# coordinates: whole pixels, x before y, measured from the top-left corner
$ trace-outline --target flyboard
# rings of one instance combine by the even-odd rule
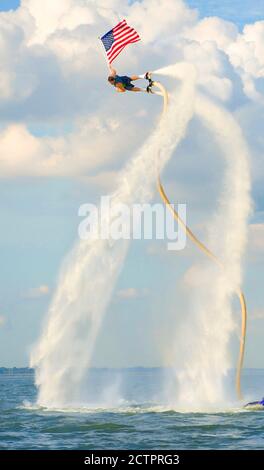
[[[154,94],[156,95],[163,96],[164,98],[164,94],[168,94],[167,93],[165,89],[161,84],[161,83],[156,81],[152,79],[152,74],[151,72],[147,72],[145,76],[149,83],[148,87],[147,88],[148,93]],[[167,97],[167,103],[168,101],[168,95]],[[162,86],[162,90],[161,88]]]
[[[161,87],[161,83],[156,81],[152,81],[151,89],[150,93],[161,96],[164,96],[164,94],[161,90],[160,92]],[[154,90],[153,88],[154,86]]]

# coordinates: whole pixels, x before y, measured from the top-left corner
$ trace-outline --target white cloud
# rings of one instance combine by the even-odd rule
[[[262,100],[264,95],[264,21],[249,25],[240,33],[234,24],[215,17],[199,20],[196,11],[191,9],[181,0],[163,0],[162,10],[159,0],[135,2],[129,6],[121,0],[102,0],[99,7],[97,1],[79,0],[22,0],[20,9],[14,11],[0,13],[0,107],[3,126],[0,132],[0,175],[5,177],[34,175],[87,177],[100,180],[100,174],[118,170],[151,129],[152,123],[141,115],[145,107],[149,107],[149,96],[117,96],[105,81],[107,73],[97,37],[117,21],[117,12],[138,30],[142,38],[141,42],[128,48],[116,64],[122,73],[142,72],[142,68],[158,68],[173,61],[186,60],[193,63],[198,70],[200,86],[204,92],[223,102],[225,106],[238,109],[243,99]],[[73,129],[66,135],[62,133],[59,137],[33,136],[30,131],[32,122],[41,129],[43,124],[49,123],[51,127],[63,122]],[[159,109],[159,101],[151,96],[152,115],[156,116],[155,108]],[[263,141],[258,153],[264,149]],[[245,113],[250,113],[249,105]]]
[[[232,61],[235,66],[240,68],[250,75],[257,78],[264,77],[264,21],[259,21],[252,25],[246,25],[243,31],[243,34],[239,35],[236,42],[229,44],[228,49],[229,54]]]
[[[44,43],[47,38],[56,31],[66,29],[72,31],[81,24],[92,24],[95,22],[96,10],[95,6],[90,1],[76,0],[47,0],[40,4],[39,0],[21,0],[21,7],[28,11],[35,21],[35,28],[30,41],[30,44],[40,43]]]
[[[264,76],[264,21],[259,21],[254,24],[245,26],[242,34],[239,34],[235,26],[218,18],[207,18],[199,22],[197,26],[188,32],[189,37],[194,39],[199,43],[205,43],[209,41],[214,41],[219,50],[224,51],[237,74],[240,76],[243,82],[245,94],[250,98],[257,101],[263,99],[264,84],[263,80]],[[258,91],[259,86],[262,90]]]
[[[144,288],[139,289],[137,288],[129,287],[131,288],[122,289],[117,292],[117,297],[120,299],[131,299],[140,298],[146,296],[148,293],[148,289]]]
[[[236,26],[232,23],[224,20],[217,17],[211,17],[209,18],[205,18],[200,21],[192,28],[187,30],[186,36],[195,41],[199,43],[211,42],[215,42],[219,49],[223,50],[236,40],[238,35],[238,30]]]
[[[34,288],[29,289],[23,296],[24,298],[29,299],[37,299],[43,297],[44,297],[50,294],[50,290],[49,286],[45,285],[41,285],[41,286]]]
[[[184,58],[187,62],[191,62],[196,66],[198,73],[198,82],[202,87],[206,91],[223,101],[227,101],[231,97],[232,91],[232,81],[226,76],[227,72],[225,65],[225,55],[219,50],[214,42],[207,41],[200,43],[194,42],[185,46],[184,51]]]
[[[26,35],[25,31],[31,32],[30,20],[25,22],[25,15],[14,12],[0,13],[0,100],[12,100],[19,101],[25,99],[31,95],[37,86],[36,77],[33,64],[27,63],[28,55],[28,51],[25,43]]]
[[[127,15],[131,23],[135,25],[141,33],[145,43],[152,42],[165,37],[180,36],[186,27],[194,23],[197,17],[197,12],[188,8],[182,0],[163,0],[162,9],[161,7],[160,0],[147,0],[149,1],[137,2],[131,5]]]
[[[193,265],[186,271],[183,277],[182,282],[183,287],[189,289],[198,288],[201,284],[201,266],[195,265]]]
[[[75,125],[75,130],[65,136],[52,138],[48,137],[39,138],[32,135],[24,124],[11,124],[0,133],[0,163],[1,175],[6,177],[35,175],[54,176],[83,176],[91,171],[102,168],[102,166],[112,163],[121,158],[121,161],[127,148],[127,142],[131,141],[130,148],[132,149],[135,144],[133,137],[137,126],[127,121],[127,126],[124,119],[122,123],[117,119],[110,118],[102,119],[93,118],[82,121]],[[143,131],[138,130],[138,139]],[[99,177],[102,181],[103,174]]]
[[[36,165],[37,160],[41,160],[44,156],[40,141],[29,133],[23,125],[12,124],[0,134],[0,139],[1,165],[2,175],[7,175],[15,173],[20,174],[24,172],[26,167],[26,172],[30,173],[30,165]]]

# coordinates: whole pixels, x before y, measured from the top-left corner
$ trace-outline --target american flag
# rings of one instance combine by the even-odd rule
[[[100,38],[106,51],[107,57],[110,65],[113,61],[121,52],[128,44],[134,43],[139,41],[140,37],[136,31],[132,27],[128,26],[126,20],[122,20],[124,21],[119,22],[116,26]]]

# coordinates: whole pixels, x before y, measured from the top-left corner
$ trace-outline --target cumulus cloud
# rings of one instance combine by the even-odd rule
[[[193,265],[186,271],[182,279],[182,287],[187,289],[187,290],[195,288],[199,288],[200,285],[201,287],[201,279],[202,274],[201,265]]]
[[[25,176],[83,176],[103,167],[107,168],[107,163],[112,163],[123,156],[127,148],[127,142],[132,141],[130,147],[132,151],[135,145],[133,137],[137,127],[127,119],[122,121],[110,117],[108,118],[89,118],[76,124],[75,130],[62,137],[37,137],[31,134],[28,128],[23,124],[16,123],[8,125],[0,134],[0,165],[2,177],[10,177],[14,175]],[[145,133],[139,130],[138,135],[139,140]]]
[[[263,102],[264,91],[264,20],[248,26],[240,33],[235,25],[219,18],[206,18],[199,21],[197,11],[190,8],[181,0],[163,0],[162,10],[159,0],[151,0],[127,4],[121,0],[96,1],[80,0],[44,0],[22,0],[20,8],[14,11],[0,13],[0,109],[2,120],[2,127],[0,131],[0,173],[2,177],[25,176],[61,176],[88,177],[100,180],[100,173],[115,172],[131,154],[151,129],[152,123],[143,119],[144,108],[149,107],[149,96],[117,96],[105,81],[107,72],[97,37],[103,33],[121,17],[125,17],[138,31],[142,38],[141,42],[129,47],[116,64],[121,73],[143,72],[142,68],[154,69],[178,60],[184,60],[193,63],[197,67],[199,84],[202,90],[237,111],[245,100]],[[69,131],[48,135],[41,131],[48,122],[53,129],[62,128],[61,123],[67,123]],[[151,111],[159,110],[159,100],[151,97]],[[133,136],[137,134],[137,143]]]
[[[192,29],[188,31],[188,37],[194,39],[196,43],[203,44],[210,42],[214,43],[219,51],[223,51],[228,58],[235,71],[240,77],[243,83],[244,91],[249,98],[255,101],[261,100],[264,104],[263,98],[264,86],[264,21],[258,21],[253,24],[245,26],[243,32],[239,33],[237,28],[231,23],[217,18],[207,18],[202,20]],[[214,58],[214,54],[210,57]]]
[[[237,40],[238,32],[238,28],[232,23],[224,20],[217,17],[208,17],[201,20],[192,28],[187,30],[186,36],[198,43],[214,42],[220,50],[224,50],[232,43]]]
[[[23,297],[27,299],[36,299],[44,297],[50,294],[50,290],[49,286],[45,285],[41,285],[41,286],[29,289],[28,291],[24,293]]]
[[[81,24],[87,25],[95,23],[97,14],[96,13],[96,6],[91,2],[80,0],[47,0],[41,5],[38,0],[21,0],[21,8],[29,13],[32,17],[34,19],[35,27],[29,42],[31,44],[43,44],[51,34],[59,30],[67,30],[72,31]]]

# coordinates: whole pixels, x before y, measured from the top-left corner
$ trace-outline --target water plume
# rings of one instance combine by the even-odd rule
[[[49,309],[45,326],[38,341],[31,354],[31,366],[36,369],[36,384],[38,388],[38,404],[48,407],[69,406],[75,405],[84,400],[83,382],[89,367],[94,347],[106,309],[125,258],[129,242],[99,239],[78,242],[63,264],[57,288]],[[178,64],[173,68],[185,77],[179,91],[171,96],[171,102],[156,128],[135,156],[120,174],[118,187],[111,199],[112,205],[119,204],[145,203],[151,200],[155,186],[156,174],[156,160],[159,153],[159,168],[163,168],[175,148],[184,136],[186,128],[193,114],[196,76],[194,68],[190,65]]]
[[[246,308],[243,294],[240,289],[242,278],[242,258],[246,247],[247,229],[247,222],[250,209],[250,191],[249,152],[240,128],[231,114],[199,94],[196,100],[196,113],[211,131],[215,140],[221,149],[226,163],[223,188],[218,209],[209,226],[209,238],[207,244],[210,250],[195,237],[187,226],[187,232],[189,237],[217,266],[208,264],[196,268],[197,283],[192,292],[192,309],[180,332],[180,336],[176,332],[173,356],[180,355],[182,359],[182,370],[175,373],[178,383],[171,380],[170,400],[175,406],[190,409],[198,409],[203,407],[223,405],[226,401],[224,381],[232,365],[230,351],[230,339],[235,327],[231,304],[233,294],[237,295],[241,303],[242,323],[239,358],[236,381],[237,395],[241,398],[240,385],[240,373],[243,362],[244,348],[244,338],[246,330]],[[165,203],[170,204],[161,182],[159,188],[161,196]],[[174,216],[178,221],[178,214],[174,211]]]

